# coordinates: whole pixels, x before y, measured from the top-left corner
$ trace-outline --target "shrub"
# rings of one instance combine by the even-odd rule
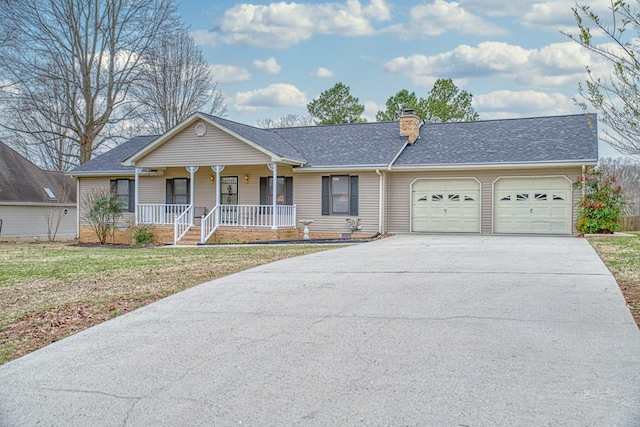
[[[97,236],[100,244],[104,245],[108,237],[113,235],[117,222],[122,215],[123,203],[111,194],[110,189],[96,189],[84,196],[82,203],[83,210],[85,213],[85,218]]]
[[[138,225],[132,227],[132,238],[134,245],[141,246],[154,244],[155,240],[155,236],[152,230],[150,225]]]
[[[580,232],[585,233],[600,233],[609,234],[618,230],[620,215],[626,204],[625,198],[620,185],[616,185],[616,180],[614,176],[610,175],[606,175],[601,171],[596,170],[588,174],[577,178],[573,187],[583,189],[583,195],[578,202],[578,216],[576,225],[576,229]]]

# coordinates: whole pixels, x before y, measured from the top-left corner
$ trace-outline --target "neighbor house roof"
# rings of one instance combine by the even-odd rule
[[[66,176],[61,172],[47,171],[40,168],[0,141],[0,204],[76,204],[76,182],[71,178]],[[47,188],[54,197],[49,196]]]
[[[422,126],[418,141],[405,149],[394,164],[394,167],[459,165],[550,163],[596,162],[598,157],[596,122],[596,116],[587,114],[561,116],[509,119],[469,122],[430,124]]]
[[[466,165],[502,165],[564,163],[595,163],[598,157],[596,117],[589,114],[432,124],[421,125],[418,141],[407,146],[407,138],[399,136],[399,122],[381,122],[268,129],[263,129],[204,114],[198,113],[183,123],[190,123],[200,118],[268,153],[299,163],[304,169],[323,168],[348,168],[381,167],[406,168]],[[166,133],[160,143],[159,136],[142,136],[136,137],[74,169],[70,174],[77,175],[132,173],[134,167],[121,165],[123,161],[141,156],[141,151],[148,151],[168,138]]]

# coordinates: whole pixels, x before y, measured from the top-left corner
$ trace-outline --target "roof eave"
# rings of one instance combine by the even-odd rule
[[[414,165],[395,165],[390,168],[391,171],[401,171],[440,170],[448,170],[459,169],[464,170],[481,169],[485,170],[498,169],[511,169],[515,168],[522,169],[535,169],[545,167],[572,167],[584,165],[593,165],[597,164],[597,159],[587,159],[583,160],[565,160],[555,161],[533,162],[495,163],[472,163],[450,164],[436,164]]]

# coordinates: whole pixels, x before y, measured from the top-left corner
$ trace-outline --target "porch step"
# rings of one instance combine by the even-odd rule
[[[195,245],[200,243],[201,235],[201,226],[192,226],[183,238],[177,242],[177,245]]]

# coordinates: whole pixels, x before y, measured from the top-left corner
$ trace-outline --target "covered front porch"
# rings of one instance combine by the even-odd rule
[[[203,244],[210,240],[221,227],[251,230],[270,230],[295,229],[297,213],[292,201],[293,178],[282,174],[291,174],[290,167],[279,167],[275,162],[266,165],[226,166],[222,165],[174,167],[159,171],[153,176],[149,176],[149,169],[135,167],[135,225],[144,224],[158,226],[173,227],[173,244],[179,244],[188,234],[193,241],[194,230],[199,230],[199,237],[197,243]],[[165,203],[158,203],[156,198],[164,181]]]

